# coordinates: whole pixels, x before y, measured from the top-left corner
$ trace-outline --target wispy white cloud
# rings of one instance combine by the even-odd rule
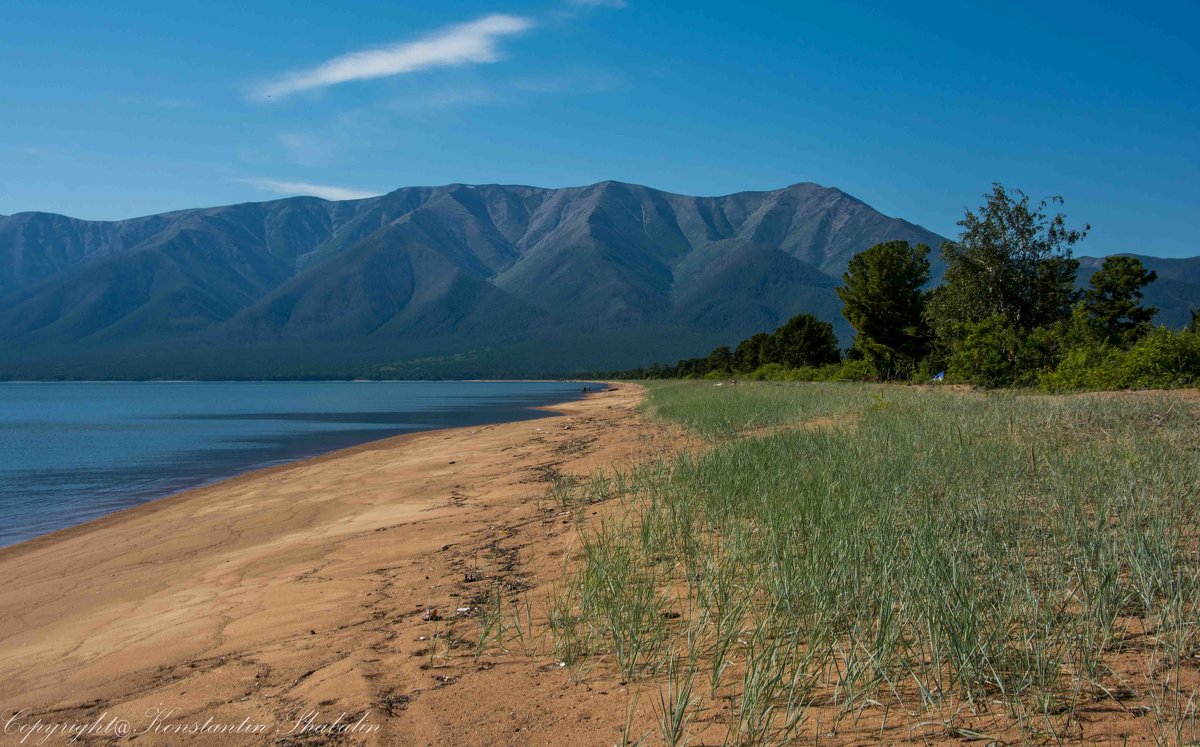
[[[362,199],[377,196],[381,193],[327,185],[321,185],[302,182],[287,181],[259,178],[245,178],[236,180],[256,187],[261,190],[286,195],[309,195],[332,201]]]
[[[279,98],[302,91],[354,81],[399,75],[439,67],[497,62],[501,57],[497,41],[503,37],[521,33],[533,27],[534,21],[524,17],[502,14],[492,14],[471,22],[447,28],[424,38],[380,48],[354,52],[334,58],[311,69],[292,73],[260,86],[255,93],[259,98]]]

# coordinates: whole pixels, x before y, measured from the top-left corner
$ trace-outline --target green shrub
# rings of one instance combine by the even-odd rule
[[[832,382],[837,381],[874,381],[878,379],[877,372],[868,360],[858,359],[816,367],[812,366],[803,366],[796,368],[789,368],[776,363],[764,364],[746,376],[747,379],[758,381]]]
[[[1122,368],[1127,388],[1151,388],[1193,386],[1200,382],[1200,335],[1190,331],[1174,332],[1166,327],[1158,327],[1137,342],[1124,357]]]
[[[1159,327],[1148,333],[1128,350],[1124,351],[1106,344],[1087,345],[1074,348],[1065,356],[1054,371],[1043,375],[1038,383],[1044,389],[1057,392],[1081,390],[1167,388],[1193,386],[1200,384],[1200,335],[1190,331],[1175,332],[1165,327]]]
[[[1058,392],[1125,388],[1121,368],[1122,352],[1108,345],[1098,345],[1073,349],[1067,354],[1054,371],[1043,374],[1038,384],[1047,391]]]
[[[864,382],[869,381],[873,381],[879,378],[877,373],[871,362],[865,359],[858,359],[856,360],[847,360],[835,367],[837,375],[834,380],[843,380]]]
[[[764,381],[780,381],[787,380],[788,369],[782,365],[777,363],[769,363],[760,366],[748,375],[751,380]]]
[[[978,322],[961,326],[962,337],[953,347],[947,367],[947,377],[953,381],[970,383],[990,388],[1033,385],[1041,375],[1054,369],[1058,361],[1058,332],[1056,328],[1036,328],[1027,331],[1017,328],[1000,315],[994,315]]]

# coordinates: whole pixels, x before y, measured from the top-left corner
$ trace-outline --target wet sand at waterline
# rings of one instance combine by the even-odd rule
[[[234,478],[0,550],[0,700],[8,742],[41,740],[52,725],[74,726],[101,743],[125,735],[141,743],[613,744],[619,740],[628,697],[616,684],[607,690],[577,683],[553,661],[475,657],[472,651],[438,650],[450,625],[467,641],[479,635],[475,621],[457,614],[483,588],[525,589],[542,598],[572,552],[574,521],[541,501],[556,474],[584,475],[604,466],[631,465],[670,450],[671,437],[640,414],[641,388],[624,386],[551,408],[562,417],[402,436]],[[42,743],[65,743],[61,732]]]

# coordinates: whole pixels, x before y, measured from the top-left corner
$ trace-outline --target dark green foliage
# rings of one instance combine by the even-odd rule
[[[956,341],[947,365],[947,374],[952,381],[971,383],[987,387],[1026,386],[1036,384],[1040,374],[1052,370],[1057,360],[1057,329],[1041,327],[1030,330],[1020,330],[1004,317],[998,314],[979,321],[963,325],[960,339]]]
[[[799,368],[788,368],[776,363],[764,365],[746,375],[747,379],[759,381],[857,381],[861,382],[874,381],[877,377],[875,369],[864,358],[816,367],[807,365]]]
[[[622,372],[621,376],[631,378],[698,378],[736,373],[745,374],[759,370],[765,366],[775,366],[782,370],[823,367],[838,364],[841,358],[832,326],[810,314],[802,314],[792,318],[772,334],[758,333],[740,343],[732,354],[728,347],[717,347],[706,357],[680,360],[674,367],[657,364],[649,368]]]
[[[1161,326],[1150,330],[1127,350],[1105,343],[1075,347],[1067,352],[1054,370],[1040,377],[1040,387],[1052,391],[1164,388],[1200,385],[1200,331],[1189,329],[1176,332]]]
[[[762,353],[764,347],[771,338],[769,333],[758,333],[741,342],[734,351],[732,364],[735,371],[753,371],[763,364]]]
[[[1066,228],[1064,215],[1046,216],[1047,201],[1031,207],[1028,198],[1018,191],[1011,196],[997,184],[978,216],[967,213],[960,242],[943,247],[948,266],[945,285],[930,295],[925,314],[938,337],[934,356],[943,356],[950,379],[990,387],[1039,385],[1050,390],[1171,387],[1192,385],[1200,380],[1200,334],[1150,327],[1156,309],[1142,307],[1143,289],[1158,276],[1135,257],[1109,257],[1091,277],[1090,287],[1079,304],[1072,286],[1077,264],[1070,250],[1086,233]]]
[[[935,337],[926,371],[945,365],[949,379],[990,387],[1034,385],[1052,375],[1067,358],[1077,367],[1108,359],[1107,346],[1128,347],[1147,331],[1154,310],[1141,308],[1142,288],[1157,277],[1133,257],[1111,258],[1093,275],[1091,287],[1081,305],[1074,284],[1078,261],[1072,257],[1072,247],[1085,236],[1089,226],[1080,230],[1068,229],[1064,214],[1047,215],[1047,206],[1062,203],[1061,197],[1033,204],[1024,193],[996,184],[977,214],[969,211],[959,225],[963,228],[959,241],[942,246],[947,266],[944,285],[928,295],[925,314]]]
[[[673,376],[681,378],[700,378],[706,375],[710,370],[707,358],[694,358],[679,361],[674,368]]]
[[[774,343],[770,348],[769,358],[763,356],[762,363],[778,363],[790,368],[799,368],[803,366],[820,366],[840,362],[840,354],[835,336],[831,324],[820,320],[810,314],[801,314],[792,318],[776,331],[772,336]]]
[[[1149,331],[1151,320],[1158,310],[1142,306],[1143,288],[1157,279],[1157,272],[1148,271],[1138,258],[1126,256],[1110,256],[1104,260],[1102,267],[1090,278],[1090,287],[1084,296],[1088,315],[1098,323],[1114,344],[1128,346]]]
[[[923,319],[924,295],[922,288],[929,279],[928,245],[920,244],[914,248],[904,241],[889,241],[872,247],[852,258],[837,293],[843,302],[843,314],[857,332],[853,347],[870,363],[881,378],[892,379],[910,373],[926,352],[928,345],[928,329]]]
[[[1122,370],[1124,377],[1123,386],[1130,388],[1147,388],[1193,386],[1200,384],[1200,335],[1190,331],[1177,332],[1160,327],[1151,331],[1123,355]]]
[[[728,347],[722,346],[713,350],[708,357],[708,365],[709,371],[726,372],[731,371],[731,366],[732,354]]]

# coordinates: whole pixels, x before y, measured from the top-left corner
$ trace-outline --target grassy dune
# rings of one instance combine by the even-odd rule
[[[1200,491],[1200,401],[1185,393],[1054,397],[835,384],[743,384],[721,387],[699,382],[660,384],[650,391],[652,414],[685,427],[704,444],[674,460],[556,485],[549,498],[564,507],[617,497],[624,505],[581,527],[583,555],[550,601],[547,621],[556,656],[581,673],[608,666],[652,701],[657,720],[648,743],[682,744],[703,734],[703,743],[772,744],[866,732],[886,741],[935,738],[1038,742],[1128,736],[1171,745],[1197,740],[1197,654],[1200,650],[1200,556],[1196,506]]]

